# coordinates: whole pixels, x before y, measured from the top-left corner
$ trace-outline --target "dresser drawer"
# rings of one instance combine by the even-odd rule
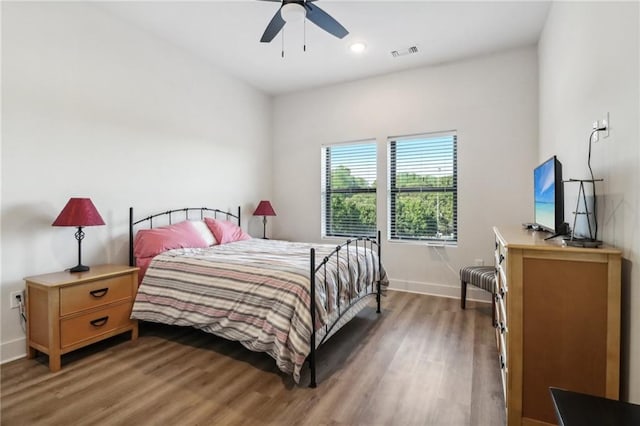
[[[132,298],[133,295],[132,274],[124,275],[85,283],[85,284],[62,287],[60,290],[60,316],[64,316],[70,314],[90,309],[125,299]]]
[[[507,255],[508,255],[506,247],[500,241],[496,241],[495,246],[495,251],[496,265],[505,265],[506,263]]]
[[[499,291],[502,290],[502,294],[508,291],[508,287],[506,269],[508,253],[507,248],[496,239],[495,245],[494,258],[494,262],[496,270],[496,283],[498,288],[495,290]]]
[[[506,333],[507,330],[507,316],[506,312],[505,305],[503,298],[498,294],[496,297],[496,307],[497,323],[502,327]]]
[[[508,380],[508,375],[507,371],[504,368],[500,370],[501,376],[502,387],[503,391],[503,395],[505,403],[505,407],[507,407],[508,397],[508,388],[507,384]]]
[[[132,306],[131,302],[125,302],[75,317],[61,320],[60,333],[61,348],[65,348],[121,328],[123,328],[131,325],[130,315]]]
[[[496,260],[497,264],[504,268],[504,267],[507,263],[508,251],[502,246],[500,246],[500,249],[498,253],[496,253]]]
[[[504,295],[508,290],[508,285],[507,281],[505,268],[503,266],[499,265],[500,266],[496,266],[496,287],[497,285],[496,291],[500,293],[504,296]]]

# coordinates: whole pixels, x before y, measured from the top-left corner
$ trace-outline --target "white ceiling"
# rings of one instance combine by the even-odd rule
[[[258,42],[265,28],[280,5],[274,2],[251,0],[228,1],[157,1],[101,3],[101,7],[175,45],[188,50],[233,75],[270,94],[278,94],[433,64],[446,62],[536,43],[542,30],[549,6],[548,1],[446,2],[412,1],[343,1],[319,0],[316,4],[332,16],[351,32],[342,41],[321,30],[309,21],[306,25],[307,52],[303,52],[303,23],[285,24],[284,60],[281,56],[282,40],[281,33],[269,44]],[[364,41],[368,47],[365,53],[359,56],[350,52],[348,47],[355,41]],[[391,56],[390,51],[405,49],[416,45],[420,53],[397,58]]]

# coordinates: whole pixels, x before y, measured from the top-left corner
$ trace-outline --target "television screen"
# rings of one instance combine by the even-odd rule
[[[562,176],[561,165],[555,156],[536,167],[534,171],[534,220],[535,224],[548,231],[555,232],[561,227],[564,221],[564,211],[562,191]]]

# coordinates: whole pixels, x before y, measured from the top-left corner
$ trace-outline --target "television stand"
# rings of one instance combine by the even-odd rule
[[[561,236],[566,236],[566,234],[564,233],[557,233],[543,239],[546,240],[544,241],[548,240]]]
[[[569,236],[571,235],[571,231],[569,227],[569,224],[565,222],[557,229],[555,234],[551,236],[544,238],[545,241],[548,240],[561,236]]]

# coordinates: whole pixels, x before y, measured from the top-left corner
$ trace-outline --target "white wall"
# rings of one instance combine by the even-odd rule
[[[86,229],[82,260],[89,265],[111,262],[127,263],[128,207],[133,205],[140,216],[173,207],[206,205],[234,211],[239,203],[244,209],[244,222],[255,234],[261,233],[261,224],[250,216],[256,202],[271,195],[270,135],[271,131],[270,98],[243,83],[225,75],[205,63],[90,4],[74,3],[2,3],[2,196],[1,348],[3,361],[25,354],[24,335],[18,321],[17,310],[9,310],[9,292],[24,288],[23,277],[60,270],[77,264],[77,246],[72,228],[54,228],[50,225],[71,196],[90,196],[108,225]]]
[[[274,236],[303,241],[320,241],[320,202],[321,144],[376,138],[379,144],[378,197],[378,226],[386,236],[386,137],[456,129],[458,136],[459,184],[459,242],[457,248],[432,248],[423,244],[383,243],[383,258],[394,288],[452,296],[459,296],[458,269],[480,258],[491,266],[493,245],[492,225],[508,223],[519,223],[532,220],[532,172],[537,160],[538,118],[538,68],[535,46],[464,61],[419,69],[277,97],[274,102],[273,141],[273,179],[274,207],[279,215],[273,220]]]
[[[609,112],[611,124],[610,137],[592,146],[592,167],[596,178],[604,178],[604,182],[598,186],[598,214],[600,226],[599,238],[623,250],[625,261],[623,266],[622,397],[640,404],[640,208],[639,203],[640,181],[640,140],[639,31],[640,9],[637,2],[553,2],[539,45],[540,87],[540,141],[538,158],[542,160],[555,153],[563,163],[564,178],[587,178],[588,137],[591,130],[591,123]],[[572,220],[570,212],[575,210],[575,191],[567,191],[567,221]]]

